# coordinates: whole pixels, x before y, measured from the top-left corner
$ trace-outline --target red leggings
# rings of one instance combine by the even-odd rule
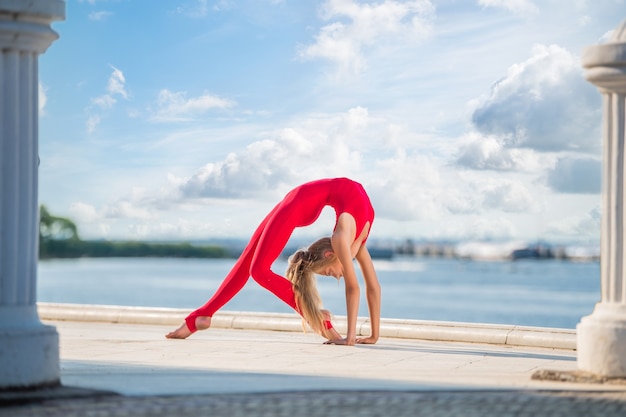
[[[243,287],[250,276],[262,286],[271,292],[299,313],[299,309],[297,308],[291,282],[282,276],[275,273],[271,270],[271,266],[281,254],[295,228],[311,224],[319,216],[321,209],[317,213],[306,210],[294,209],[295,199],[284,200],[269,213],[256,230],[247,246],[231,270],[213,296],[206,304],[191,313],[185,320],[190,331],[196,332],[195,319],[200,316],[212,317],[216,311],[233,298]],[[325,328],[333,328],[329,321],[325,323]]]

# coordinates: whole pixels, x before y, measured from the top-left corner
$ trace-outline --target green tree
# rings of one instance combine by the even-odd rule
[[[174,257],[197,258],[223,258],[232,256],[227,249],[215,245],[203,246],[195,246],[188,243],[162,243],[158,244],[142,242],[113,242],[101,240],[95,241],[88,240],[84,241],[80,239],[76,224],[68,218],[53,216],[44,205],[40,205],[39,243],[39,255],[41,259],[56,258],[101,257]]]
[[[76,224],[69,219],[51,215],[47,208],[43,204],[40,207],[40,225],[39,229],[40,241],[51,240],[80,240],[78,233]]]

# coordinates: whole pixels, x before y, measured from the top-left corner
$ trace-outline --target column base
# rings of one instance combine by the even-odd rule
[[[25,389],[31,389],[60,385],[59,346],[59,338],[55,328],[39,323],[36,325],[32,324],[24,328],[0,328],[0,390]]]
[[[577,361],[579,370],[606,377],[617,378],[626,377],[626,304],[599,302],[596,306],[592,314],[582,318],[577,327]]]

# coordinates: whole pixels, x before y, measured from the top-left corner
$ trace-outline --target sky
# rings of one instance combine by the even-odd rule
[[[377,213],[369,242],[416,240],[599,242],[601,207],[601,95],[585,78],[580,58],[585,47],[609,40],[611,33],[626,17],[626,0],[326,0],[322,1],[282,0],[66,0],[66,19],[52,24],[59,37],[39,59],[40,159],[39,199],[53,215],[73,218],[83,239],[194,240],[249,237],[262,218],[292,187],[319,178],[347,176],[365,185]],[[326,209],[317,223],[293,235],[304,238],[329,235],[335,222],[332,209]]]

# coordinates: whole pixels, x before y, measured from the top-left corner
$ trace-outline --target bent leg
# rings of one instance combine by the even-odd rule
[[[275,273],[271,270],[271,266],[281,253],[277,254],[271,250],[265,251],[265,246],[262,246],[264,241],[263,237],[259,243],[258,249],[253,259],[251,269],[251,275],[255,281],[278,297],[280,299],[295,310],[300,315],[302,315],[296,303],[293,287],[291,282],[282,276]],[[324,324],[325,330],[322,335],[330,340],[340,339],[340,335],[335,330],[331,322],[331,316],[329,312],[324,310]],[[272,244],[276,241],[271,238]]]
[[[299,313],[299,310],[296,305],[295,296],[291,282],[282,276],[275,273],[271,270],[272,264],[278,259],[285,247],[293,231],[299,225],[290,214],[289,211],[283,211],[277,210],[267,219],[267,223],[259,239],[256,250],[251,260],[250,273],[253,279]]]
[[[295,296],[292,283],[287,279],[271,270],[272,265],[281,254],[295,228],[301,225],[298,220],[297,216],[289,216],[290,213],[280,212],[276,216],[269,218],[265,228],[261,235],[255,252],[252,261],[250,273],[253,279],[280,299],[295,310],[298,314],[302,315],[296,303]],[[324,310],[324,326],[326,330],[323,335],[331,340],[340,338],[339,334],[334,329],[330,319],[330,313]]]

